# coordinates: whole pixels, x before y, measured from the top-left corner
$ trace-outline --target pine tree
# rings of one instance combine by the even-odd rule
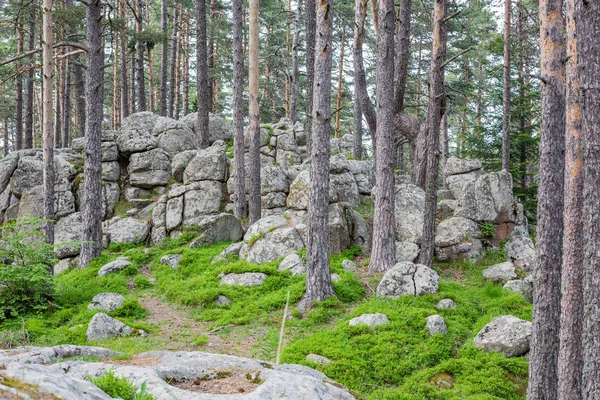
[[[259,4],[258,0],[251,0],[249,4],[249,66],[249,117],[250,121],[249,132],[250,141],[249,156],[249,214],[250,224],[258,221],[261,217],[261,209],[260,186],[261,177],[260,170],[260,122],[259,95]]]
[[[44,195],[43,216],[46,221],[45,226],[46,239],[49,244],[54,243],[54,219],[55,215],[54,204],[54,149],[53,102],[53,95],[52,91],[54,75],[53,46],[53,4],[52,0],[43,0],[42,8],[43,14],[42,47],[43,81],[43,125],[42,129],[43,145],[43,177]]]

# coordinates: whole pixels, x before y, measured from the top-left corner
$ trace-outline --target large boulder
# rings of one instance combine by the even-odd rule
[[[511,174],[505,171],[499,171],[482,175],[474,182],[469,183],[465,189],[464,195],[460,198],[458,206],[455,211],[454,215],[458,217],[463,217],[478,221],[490,221],[497,224],[516,221],[517,217],[514,197],[513,196],[513,187]]]
[[[288,197],[287,198],[287,207],[293,209],[304,210],[308,208],[308,195],[310,180],[310,172],[307,170],[305,170],[300,172],[294,181],[291,183]]]
[[[420,243],[423,233],[425,193],[419,186],[410,184],[400,184],[395,186],[395,208],[396,240],[415,243]]]
[[[130,158],[128,167],[129,183],[133,186],[150,189],[157,186],[167,186],[171,177],[171,162],[169,154],[162,149],[154,149],[149,151],[133,154]]]
[[[123,258],[120,258],[115,260],[104,265],[98,272],[98,276],[102,276],[117,272],[121,270],[126,268],[132,264],[131,262]]]
[[[476,182],[476,181],[482,174],[481,170],[474,171],[458,175],[447,176],[446,181],[449,189],[454,199],[461,199],[470,183]]]
[[[278,270],[289,270],[292,276],[306,273],[306,268],[302,259],[298,254],[290,254],[289,256],[285,257],[279,265]],[[349,260],[344,260],[347,261]]]
[[[261,168],[261,195],[265,196],[271,193],[278,192],[276,193],[282,192],[286,193],[289,192],[289,184],[287,176],[285,171],[282,167],[274,165],[268,165]],[[285,207],[285,201],[284,204]]]
[[[417,258],[419,254],[419,247],[417,244],[410,242],[396,242],[396,261],[399,262],[405,261],[414,262]]]
[[[221,242],[236,242],[242,239],[244,232],[239,220],[234,215],[223,213],[218,215],[208,217],[202,220],[198,226],[203,233],[200,237],[190,244],[191,248],[199,247],[203,245]]]
[[[183,220],[183,226],[195,226],[208,216],[220,213],[224,190],[224,184],[218,181],[212,181],[208,180],[206,181],[194,182],[186,187],[186,191],[184,195]]]
[[[510,280],[517,278],[515,271],[515,267],[512,262],[504,262],[492,266],[483,270],[482,273],[484,279],[489,280],[496,283],[504,283]]]
[[[269,231],[257,239],[250,238],[247,242],[247,251],[241,250],[240,257],[251,263],[260,264],[276,260],[280,258],[296,252],[305,247],[304,241],[297,230],[292,227],[285,227]]]
[[[227,166],[227,159],[224,146],[218,146],[216,144],[203,150],[199,150],[196,155],[189,163],[183,174],[183,180],[184,184],[188,184],[194,182],[209,180],[213,181],[226,182]]]
[[[158,146],[158,138],[152,134],[152,132],[158,116],[150,112],[140,112],[129,115],[122,122],[122,127],[116,139],[119,152],[128,155],[135,153],[148,151],[154,149]]]
[[[525,232],[515,230],[508,241],[506,242],[505,246],[507,254],[507,260],[512,262],[516,266],[525,270],[526,271],[531,271],[537,261],[537,256],[535,247],[533,241],[527,236]]]
[[[11,192],[15,195],[20,198],[22,193],[39,186],[43,185],[43,163],[42,158],[37,154],[29,156],[21,155],[18,160],[18,165],[11,177],[10,182]]]
[[[232,138],[232,130],[228,123],[222,118],[215,115],[216,114],[209,113],[209,144],[211,144],[218,140],[228,140]],[[193,131],[196,136],[199,136],[199,133],[197,129],[197,112],[194,112],[183,117],[181,120],[183,122]]]
[[[376,313],[372,314],[364,314],[357,317],[353,318],[349,321],[349,326],[365,325],[369,327],[373,327],[387,324],[390,322],[388,317],[384,314],[380,313]]]
[[[9,154],[3,158],[0,162],[0,193],[4,192],[8,186],[10,179],[17,168],[19,162],[19,158],[20,152],[17,151]]]
[[[120,243],[137,244],[145,242],[148,236],[150,229],[150,224],[146,221],[139,220],[129,217],[128,218],[120,219],[113,223],[111,223],[104,229],[104,233],[108,236],[110,243]]]
[[[513,316],[508,315],[495,318],[482,329],[473,340],[474,345],[481,348],[486,351],[495,351],[503,353],[506,357],[511,357],[524,355],[529,351],[532,326],[531,322],[526,321]]]
[[[116,293],[100,293],[94,297],[88,307],[89,310],[98,309],[103,310],[107,312],[111,312],[121,306],[125,301],[125,297],[120,294]]]
[[[172,157],[181,152],[187,150],[194,150],[199,148],[199,141],[198,137],[184,122],[175,120],[165,117],[158,117],[151,133],[158,138],[158,147],[164,150]]]
[[[243,286],[249,287],[262,285],[268,277],[265,273],[256,273],[246,272],[248,273],[235,274],[237,273],[232,273],[225,275],[221,278],[220,284],[224,285]]]
[[[377,288],[377,296],[396,298],[405,295],[416,295],[433,294],[437,293],[438,289],[439,278],[437,272],[424,265],[406,261],[400,262],[395,265],[385,273]]]
[[[441,261],[451,260],[456,261],[464,259],[473,260],[478,259],[483,252],[482,235],[478,222],[462,217],[454,217],[440,222],[436,229],[435,243],[437,255]]]
[[[55,253],[57,258],[61,259],[78,255],[80,246],[83,239],[83,221],[81,212],[76,212],[58,221],[55,226],[55,240],[56,248]]]
[[[122,322],[103,313],[99,313],[94,315],[88,325],[86,332],[86,336],[88,341],[107,339],[118,336],[129,336],[133,335],[146,336],[146,332],[129,327]]]
[[[482,161],[478,160],[461,159],[454,157],[449,157],[444,168],[444,172],[446,176],[456,175],[468,173],[474,171],[480,170],[482,167]]]

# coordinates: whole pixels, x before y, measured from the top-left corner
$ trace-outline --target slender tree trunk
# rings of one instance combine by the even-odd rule
[[[3,155],[6,157],[9,153],[10,146],[9,143],[9,136],[7,120],[3,118]]]
[[[16,66],[17,70],[15,90],[15,103],[16,107],[15,114],[15,135],[16,141],[15,145],[17,150],[23,149],[23,78],[20,72],[21,67],[21,63],[17,62]],[[19,55],[23,53],[24,32],[23,27],[21,22],[17,22],[17,54]]]
[[[580,74],[583,144],[585,165],[584,176],[584,272],[584,305],[583,350],[582,395],[584,400],[600,399],[600,254],[599,250],[600,242],[600,85],[600,47],[597,39],[600,34],[600,3],[596,1],[576,1],[578,61]]]
[[[170,118],[174,118],[176,87],[177,56],[178,52],[177,44],[178,40],[178,29],[179,7],[175,3],[173,13],[173,30],[171,43],[171,62],[170,85],[170,91],[168,109],[168,115]]]
[[[240,219],[246,217],[247,213],[246,193],[245,180],[246,176],[244,154],[244,135],[243,131],[244,127],[243,102],[244,80],[243,32],[242,22],[243,18],[242,0],[233,0],[232,4],[233,26],[233,102],[234,153],[235,184],[234,211],[236,217]]]
[[[131,55],[130,64],[130,68],[131,78],[130,76],[131,86],[130,97],[131,101],[130,114],[134,114],[137,110],[136,99],[137,95],[136,86],[136,52],[132,50]]]
[[[538,261],[533,270],[534,282],[533,319],[529,365],[529,376],[528,399],[557,399],[557,363],[559,347],[561,272],[562,256],[564,186],[565,116],[565,77],[564,60],[565,54],[564,23],[562,13],[563,0],[541,0],[539,4],[540,20],[541,75],[545,82],[542,82],[539,173],[537,242]]]
[[[151,47],[148,47],[147,52],[148,74],[149,78],[148,80],[149,88],[148,92],[149,96],[149,110],[156,113],[156,104],[154,78],[154,69],[152,51]],[[150,21],[150,0],[146,0],[145,6],[146,14],[146,23],[147,29],[151,30]]]
[[[161,116],[167,116],[167,90],[168,68],[168,42],[166,38],[168,29],[167,0],[161,0],[161,31],[165,38],[163,39],[161,55],[161,83],[159,99],[159,112]]]
[[[355,5],[355,25],[353,51],[354,52],[355,90],[358,95],[357,97],[361,107],[362,113],[365,117],[373,141],[375,140],[376,124],[376,115],[375,110],[368,96],[365,71],[364,72],[363,54],[362,50],[364,34],[364,24],[366,16],[367,4],[368,0],[356,0]],[[374,143],[372,148],[376,149]]]
[[[55,96],[56,100],[55,111],[55,116],[54,121],[55,125],[54,130],[54,148],[61,148],[62,144],[61,139],[62,139],[61,132],[61,104],[60,100],[62,96],[62,85],[61,78],[62,74],[61,61],[55,63],[55,74],[58,78],[55,83]],[[61,52],[59,49],[59,55]]]
[[[146,111],[147,109],[144,66],[144,50],[145,44],[139,36],[136,43],[137,70],[136,75],[137,81],[138,101],[139,111]],[[143,21],[143,13],[142,0],[138,0],[136,4],[135,21],[136,19],[136,31],[138,35],[141,35],[143,29],[142,25]]]
[[[65,63],[63,71],[64,77],[64,85],[62,103],[62,108],[63,112],[62,117],[63,118],[62,123],[63,127],[62,134],[63,132],[62,142],[65,147],[70,147],[71,116],[71,75],[70,73],[71,63],[69,58],[65,59]]]
[[[410,56],[410,22],[412,6],[412,0],[400,0],[399,17],[399,27],[396,54],[395,95],[395,104],[394,113],[398,113],[403,111],[404,105],[406,82],[408,74],[408,67]]]
[[[215,70],[214,70],[216,63],[215,54],[215,29],[216,7],[217,7],[216,0],[210,0],[209,12],[210,22],[210,35],[208,39],[208,66],[207,64],[208,71],[208,80],[209,102],[208,104],[210,112],[215,112],[215,103],[214,101],[216,84],[215,75]]]
[[[285,67],[285,73],[286,77],[285,82],[285,114],[286,118],[291,119],[291,103],[292,81],[291,65],[292,45],[291,25],[292,17],[291,4],[291,0],[287,0],[287,10],[286,33],[286,40]]]
[[[335,129],[335,137],[338,138],[340,137],[340,124],[342,104],[342,98],[343,76],[344,55],[345,43],[345,35],[346,27],[344,24],[342,30],[341,42],[340,57],[339,70],[337,90],[336,110]]]
[[[517,8],[518,12],[516,29],[517,33],[517,40],[519,48],[517,59],[518,83],[519,101],[518,99],[519,109],[519,135],[526,135],[526,113],[524,109],[525,105],[525,88],[524,65],[524,47],[525,43],[523,37],[524,11],[523,0],[517,0]],[[521,142],[519,150],[521,174],[521,187],[524,191],[527,187],[527,170],[526,165],[527,161],[526,146],[523,140]]]
[[[442,118],[440,130],[441,130],[441,161],[440,163],[443,169],[447,161],[449,154],[449,148],[448,125],[448,117],[447,112],[444,112]],[[444,188],[447,189],[447,185],[446,180],[444,175],[442,178]]]
[[[396,262],[395,252],[394,183],[394,123],[393,119],[394,101],[394,84],[389,84],[395,80],[394,59],[395,55],[394,48],[395,19],[394,4],[393,0],[380,0],[378,7],[379,14],[378,19],[379,23],[377,34],[377,115],[375,166],[376,184],[374,190],[374,204],[373,243],[369,266],[369,272],[383,272],[391,268]]]
[[[121,108],[120,104],[119,79],[119,70],[118,66],[119,54],[119,42],[118,37],[115,31],[111,31],[112,52],[113,80],[113,130],[120,130],[121,120],[120,112]]]
[[[120,38],[121,52],[121,89],[121,116],[124,120],[130,113],[131,107],[130,102],[128,81],[127,68],[127,40],[126,35],[123,31]],[[124,0],[120,1],[121,14],[121,18],[126,22],[126,10]],[[130,99],[133,101],[133,98]]]
[[[101,177],[102,168],[101,159],[101,139],[103,112],[102,107],[103,101],[104,55],[102,33],[102,8],[100,0],[93,0],[88,3],[86,10],[87,44],[89,49],[87,56],[86,83],[86,138],[84,154],[84,192],[83,207],[84,241],[81,246],[79,263],[81,268],[87,267],[93,258],[99,256],[102,250],[102,225],[103,209]]]
[[[354,126],[353,149],[353,157],[357,160],[362,160],[362,114],[357,92],[356,85],[354,85],[353,114],[354,112]]]
[[[250,121],[249,132],[250,138],[249,161],[249,217],[251,224],[257,221],[261,218],[260,175],[260,119],[259,100],[258,96],[259,92],[259,0],[250,0],[249,7],[249,116]]]
[[[575,18],[574,12],[575,0],[566,0],[567,53],[566,74],[566,124],[565,147],[566,157],[564,178],[565,182],[563,256],[561,294],[560,345],[558,359],[558,399],[563,400],[581,400],[581,376],[583,364],[582,349],[583,305],[583,254],[581,247],[583,240],[583,221],[582,217],[583,201],[583,151],[581,133],[581,110],[579,106],[579,94],[578,61]]]
[[[510,41],[511,23],[511,0],[505,0],[504,21],[504,62],[503,66],[504,70],[504,75],[503,92],[504,96],[503,101],[503,125],[502,148],[502,168],[507,171],[510,171],[510,113],[511,109],[510,104],[511,100],[510,83],[510,69],[511,47]]]
[[[184,74],[183,81],[183,115],[187,115],[189,112],[189,49],[190,31],[189,16],[187,12],[185,14],[186,18],[184,24],[185,28],[184,35],[185,39],[183,42],[183,49],[184,65],[183,70]]]
[[[435,221],[437,199],[439,164],[439,133],[442,114],[445,101],[444,78],[444,69],[443,64],[445,59],[447,34],[445,18],[446,14],[446,0],[434,0],[434,25],[432,55],[430,70],[430,82],[429,99],[426,123],[427,135],[427,159],[424,220],[423,235],[419,259],[420,263],[431,267],[434,253]]]
[[[305,128],[308,140],[307,141],[307,153],[311,155],[312,139],[313,99],[314,81],[316,30],[316,0],[306,0],[306,35],[306,88],[306,124]]]
[[[25,97],[25,110],[23,147],[27,149],[32,148],[33,142],[34,122],[33,118],[34,110],[33,102],[34,98],[33,92],[34,86],[34,70],[32,67],[34,63],[34,59],[32,56],[29,65],[30,69],[27,73],[27,81]],[[35,49],[35,7],[31,5],[28,24],[28,50],[32,50]]]
[[[54,202],[54,164],[53,159],[54,149],[53,138],[54,140],[53,111],[53,98],[52,94],[54,73],[53,56],[53,34],[52,30],[53,24],[53,18],[52,14],[53,4],[52,0],[43,0],[42,6],[43,14],[42,49],[43,79],[42,83],[43,89],[43,129],[42,133],[43,139],[43,179],[44,193],[43,216],[46,221],[45,227],[46,239],[47,243],[54,244],[54,219],[55,215]]]
[[[306,279],[306,293],[303,302],[307,304],[314,301],[321,301],[335,294],[332,283],[329,267],[329,224],[328,220],[329,192],[329,177],[331,98],[331,87],[333,12],[333,0],[317,0],[317,22],[314,73],[313,104],[313,120],[312,125],[313,145],[311,149],[311,176],[309,189],[308,216],[307,270]]]
[[[200,148],[206,148],[209,144],[209,134],[208,130],[210,103],[210,94],[208,84],[207,50],[206,25],[206,7],[205,0],[196,0],[197,16],[197,100],[198,104],[197,123],[197,127],[200,140]]]
[[[302,4],[302,0],[298,0],[295,21],[295,29],[292,48],[292,93],[290,109],[290,118],[293,124],[298,120],[298,103],[300,87],[299,53],[301,27]]]

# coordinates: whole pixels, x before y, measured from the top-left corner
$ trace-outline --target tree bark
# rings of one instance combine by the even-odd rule
[[[154,78],[154,66],[152,52],[152,48],[148,45],[147,52],[148,74],[149,80],[148,78],[149,91],[148,89],[149,101],[149,110],[154,113],[156,112],[156,104]],[[146,0],[145,4],[146,16],[146,26],[149,31],[151,29],[150,16],[150,0]]]
[[[189,16],[186,11],[185,16],[186,16],[184,24],[185,30],[184,29],[183,52],[183,69],[184,73],[183,82],[182,104],[183,108],[183,116],[187,115],[189,112],[189,49],[190,29]]]
[[[55,122],[54,133],[54,148],[62,148],[61,123],[61,104],[60,100],[62,96],[62,84],[61,80],[62,72],[61,62],[59,61],[55,63],[55,76],[59,76],[55,83],[55,99],[56,97],[55,113],[54,124]],[[59,55],[61,52],[59,49]]]
[[[141,41],[140,34],[141,35],[143,29],[142,24],[143,21],[142,0],[138,0],[136,6],[135,18],[136,24],[136,32],[138,36],[136,43],[137,73],[136,71],[138,98],[138,103],[139,111],[147,111],[144,65],[144,51],[145,43]]]
[[[353,49],[355,78],[355,90],[357,93],[357,97],[361,107],[362,113],[366,119],[370,134],[373,140],[375,139],[376,127],[376,114],[375,109],[368,95],[365,71],[364,72],[363,51],[364,25],[366,17],[367,6],[368,0],[356,0],[355,5],[355,25]]]
[[[566,124],[565,147],[566,155],[565,170],[563,260],[561,279],[560,345],[558,357],[558,399],[563,400],[581,400],[581,378],[583,362],[582,351],[583,304],[583,254],[582,250],[583,236],[583,221],[582,217],[583,201],[583,153],[581,133],[581,110],[579,104],[579,90],[577,42],[574,14],[575,0],[566,0],[567,53],[566,74]]]
[[[6,119],[3,119],[3,155],[6,156],[9,154],[9,135],[7,121]]]
[[[244,73],[243,38],[243,19],[242,0],[233,0],[232,5],[233,25],[233,80],[233,113],[234,143],[234,159],[235,181],[234,214],[239,219],[246,218],[247,214],[246,189],[245,184],[246,175],[244,153],[244,124],[243,107]]]
[[[312,139],[313,103],[315,50],[316,38],[316,0],[306,0],[306,34],[305,32],[306,40],[306,106],[306,124],[305,128],[307,136],[307,153],[311,155]]]
[[[600,33],[600,3],[596,1],[576,1],[576,9],[578,60],[580,73],[583,145],[585,165],[584,176],[584,281],[583,368],[582,377],[582,397],[586,400],[599,399],[600,395],[600,256],[599,248],[600,240],[600,124],[600,49],[597,38]]]
[[[420,263],[431,267],[434,253],[435,225],[439,167],[439,148],[440,124],[442,115],[445,111],[442,106],[445,102],[444,75],[443,63],[446,55],[446,48],[447,34],[445,18],[446,14],[446,0],[434,0],[434,25],[432,55],[430,70],[430,79],[429,99],[426,123],[427,136],[427,160],[423,235],[419,259]]]
[[[399,28],[396,53],[396,63],[394,113],[399,113],[403,111],[404,105],[406,82],[408,74],[408,67],[410,56],[410,22],[412,6],[412,0],[400,0],[399,17]]]
[[[353,157],[357,160],[361,160],[363,151],[362,147],[362,114],[357,92],[356,85],[354,85],[353,114],[354,118],[353,153]]]
[[[167,116],[167,90],[168,68],[168,41],[166,37],[168,29],[167,0],[161,0],[161,31],[164,36],[163,39],[161,55],[161,84],[159,96],[159,112],[161,116]]]
[[[249,161],[249,217],[251,224],[257,221],[261,218],[260,175],[260,128],[259,91],[259,0],[250,0],[249,30],[249,117],[250,121],[249,132],[250,138]]]
[[[168,115],[170,118],[174,118],[175,101],[176,93],[176,80],[178,45],[177,47],[178,37],[178,22],[179,10],[177,5],[175,3],[173,13],[173,28],[171,44],[171,63],[170,84],[170,88],[168,110]]]
[[[15,103],[16,107],[15,112],[15,146],[17,150],[23,149],[23,78],[20,72],[21,63],[17,62],[16,66],[17,72],[15,79]],[[23,27],[21,22],[17,22],[17,54],[19,55],[23,53],[24,43],[24,34]]]
[[[54,244],[54,219],[55,215],[54,204],[54,167],[53,156],[54,152],[53,111],[53,96],[52,94],[54,73],[53,50],[53,34],[52,30],[53,24],[53,19],[52,12],[53,4],[52,0],[43,0],[42,7],[43,12],[42,49],[43,79],[42,83],[43,101],[43,123],[42,127],[43,149],[43,186],[44,188],[43,217],[46,221],[45,226],[46,239],[47,243]]]
[[[394,86],[389,83],[394,81],[394,59],[395,55],[394,48],[395,19],[394,4],[393,0],[381,0],[378,5],[378,18],[379,24],[377,32],[377,77],[376,81],[377,113],[375,161],[375,174],[377,178],[374,190],[374,213],[372,249],[369,266],[369,272],[384,272],[391,268],[396,262],[395,252],[394,181],[394,123],[393,119],[394,101]]]
[[[63,73],[64,75],[64,85],[62,101],[62,134],[63,132],[62,142],[65,147],[70,147],[71,116],[71,77],[70,70],[71,64],[70,59],[66,58],[65,61]]]
[[[86,139],[84,153],[84,192],[83,207],[84,241],[81,246],[79,263],[81,268],[87,267],[93,258],[101,255],[102,247],[103,196],[101,181],[102,166],[101,161],[101,138],[103,114],[102,106],[103,102],[104,54],[102,35],[102,8],[100,0],[94,0],[89,2],[86,8],[87,44],[89,50],[87,54],[86,87]]]
[[[502,147],[502,168],[510,173],[510,115],[511,109],[510,104],[511,100],[510,83],[510,71],[511,49],[510,39],[511,25],[511,0],[505,0],[504,21],[504,59],[503,68],[504,72],[503,95],[503,124]]]
[[[34,70],[32,67],[27,74],[27,82],[25,96],[25,107],[23,147],[27,149],[32,148],[33,142],[34,122],[33,117],[34,111],[33,102],[34,98],[33,94],[34,84]],[[33,50],[35,47],[35,7],[31,5],[28,26],[28,50]],[[30,68],[34,64],[32,56],[30,64]]]
[[[131,53],[130,66],[130,71],[131,75],[130,82],[131,80],[131,85],[130,100],[131,98],[130,107],[130,113],[132,114],[137,111],[136,100],[137,95],[136,88],[136,52],[132,51]]]
[[[542,85],[540,139],[540,153],[538,183],[538,208],[537,245],[538,261],[533,270],[534,282],[533,319],[529,365],[529,376],[528,399],[557,399],[557,362],[559,346],[560,312],[560,296],[563,228],[565,124],[565,77],[564,60],[565,54],[564,23],[562,13],[562,0],[543,0],[539,2],[540,21],[541,75],[545,81]]]
[[[210,103],[210,94],[208,84],[207,50],[206,23],[206,7],[205,0],[196,0],[197,16],[197,101],[198,105],[197,122],[197,126],[201,149],[209,146],[209,134],[208,130]]]
[[[444,168],[448,158],[449,154],[449,148],[448,125],[448,116],[447,112],[444,112],[442,118],[441,125],[440,130],[441,128],[441,163],[442,169]],[[443,184],[444,189],[447,189],[447,183],[444,175],[442,178]]]
[[[333,23],[333,0],[317,0],[317,22],[314,73],[313,104],[313,124],[312,128],[313,144],[311,151],[311,176],[309,190],[308,213],[307,271],[306,278],[306,292],[303,302],[308,303],[315,301],[321,301],[335,294],[332,283],[329,267],[329,229],[328,225],[329,187],[329,176],[331,100],[332,39]]]
[[[121,97],[121,116],[124,120],[130,113],[131,107],[130,102],[128,81],[127,68],[127,41],[126,34],[123,32],[120,39],[121,51]],[[126,10],[124,0],[120,1],[121,14],[121,18],[126,22]]]
[[[299,53],[301,27],[302,4],[302,0],[298,0],[295,21],[295,29],[292,47],[292,93],[290,109],[290,118],[293,124],[298,120],[298,103],[300,87]]]
[[[339,70],[337,90],[336,108],[335,129],[335,137],[338,138],[340,137],[340,126],[342,103],[343,74],[344,57],[345,43],[345,32],[346,28],[344,24],[342,30],[340,55]]]

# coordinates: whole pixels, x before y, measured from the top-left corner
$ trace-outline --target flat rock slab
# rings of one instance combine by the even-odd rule
[[[500,352],[508,357],[519,356],[523,355],[529,351],[532,328],[532,323],[513,316],[507,316],[501,316],[494,319],[489,323],[478,333],[473,342],[476,347],[479,347],[486,351],[495,351]]]
[[[483,270],[482,274],[485,279],[497,283],[504,283],[510,280],[518,278],[515,272],[515,268],[512,262],[505,262],[503,263],[497,264]]]
[[[266,280],[268,276],[263,273],[245,273],[239,274],[231,273],[222,277],[220,283],[224,285],[243,286],[249,287],[262,285]]]
[[[437,272],[424,265],[405,261],[396,264],[389,270],[384,275],[377,288],[377,296],[396,298],[403,295],[414,295],[433,294],[437,293],[439,278]]]
[[[360,316],[354,318],[349,321],[350,326],[362,325],[366,325],[370,327],[373,327],[382,325],[387,324],[390,322],[388,317],[384,314],[380,313],[373,314],[364,314]]]
[[[118,259],[106,264],[99,270],[98,275],[98,276],[102,276],[113,273],[117,272],[133,264],[127,260],[123,259]]]
[[[93,297],[92,302],[88,305],[88,309],[100,309],[109,312],[113,311],[122,305],[126,301],[125,297],[120,294],[114,293],[101,293]]]

